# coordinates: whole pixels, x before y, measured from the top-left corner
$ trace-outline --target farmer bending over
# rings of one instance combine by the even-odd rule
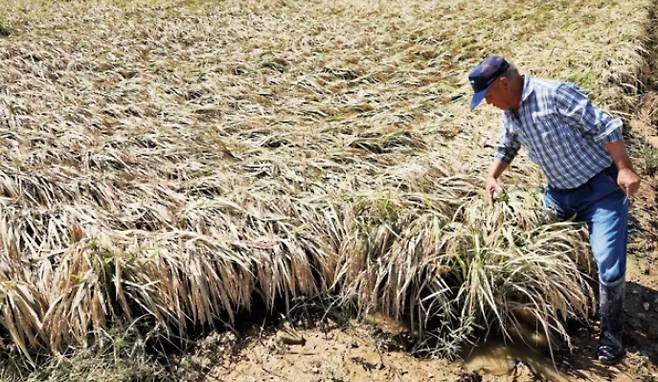
[[[551,81],[520,74],[514,66],[500,56],[489,56],[471,71],[469,79],[475,93],[471,102],[472,110],[484,99],[490,104],[502,110],[502,133],[495,157],[486,179],[486,194],[491,201],[499,187],[497,179],[515,157],[521,145],[527,146],[530,159],[541,167],[548,181],[545,203],[548,208],[554,209],[560,219],[574,218],[587,224],[592,252],[598,266],[599,278],[601,332],[596,356],[603,363],[610,364],[621,360],[625,353],[622,343],[624,286],[625,280],[628,211],[630,197],[638,191],[640,181],[626,152],[621,131],[622,122],[592,105],[585,94],[574,84]]]

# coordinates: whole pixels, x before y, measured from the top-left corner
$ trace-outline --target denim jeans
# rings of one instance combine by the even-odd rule
[[[597,263],[600,282],[605,285],[624,278],[626,267],[627,228],[629,203],[624,193],[617,185],[616,179],[617,171],[613,165],[592,178],[584,184],[574,189],[563,190],[548,188],[544,199],[546,207],[554,210],[560,219],[564,220],[575,216],[575,221],[585,222],[589,230],[589,239],[593,254]]]

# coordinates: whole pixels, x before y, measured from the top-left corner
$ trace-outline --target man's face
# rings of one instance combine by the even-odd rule
[[[511,95],[509,89],[508,78],[502,77],[496,80],[491,86],[487,92],[485,96],[486,102],[491,105],[498,108],[503,110],[507,110],[512,108],[514,103]]]

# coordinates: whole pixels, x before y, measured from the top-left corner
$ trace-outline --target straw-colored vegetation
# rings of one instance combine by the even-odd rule
[[[636,84],[634,71],[646,2],[580,0],[559,2],[528,1],[495,6],[483,1],[397,2],[194,2],[64,2],[10,1],[0,5],[13,32],[0,40],[0,245],[0,334],[8,351],[17,351],[30,361],[40,352],[59,354],[80,346],[102,344],[111,325],[127,320],[164,328],[162,335],[171,339],[231,321],[258,298],[269,307],[297,296],[331,294],[364,310],[379,309],[394,317],[410,320],[424,351],[453,356],[463,342],[489,330],[509,334],[522,310],[536,319],[540,329],[569,340],[563,324],[566,318],[587,319],[593,302],[587,278],[589,267],[579,226],[546,223],[537,193],[512,188],[491,208],[482,201],[482,179],[497,133],[497,120],[491,111],[468,112],[467,70],[488,52],[504,54],[535,73],[579,82],[602,105],[622,105]],[[524,166],[515,180],[531,186],[540,184],[537,168]]]

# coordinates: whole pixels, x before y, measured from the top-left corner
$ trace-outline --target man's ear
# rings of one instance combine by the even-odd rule
[[[502,76],[498,78],[498,80],[500,88],[507,92],[510,88],[511,87],[511,83],[510,78]]]

